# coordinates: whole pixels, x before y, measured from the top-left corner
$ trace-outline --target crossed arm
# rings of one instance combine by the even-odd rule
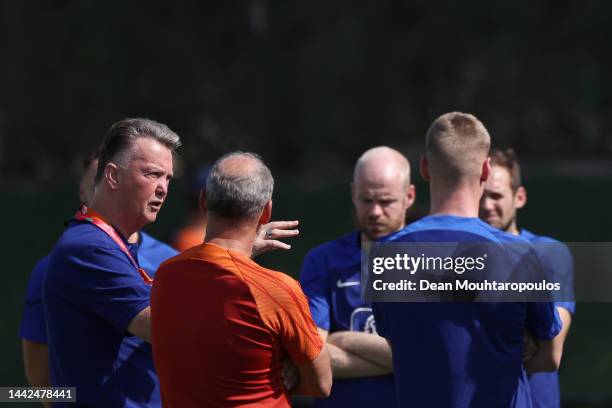
[[[314,360],[302,363],[293,363],[288,357],[284,363],[282,375],[285,386],[295,394],[320,398],[326,398],[330,394],[332,383],[332,373],[330,367],[330,356],[327,345],[324,345],[319,354]]]
[[[561,331],[554,339],[546,341],[538,340],[534,341],[532,337],[528,334],[525,335],[523,361],[526,371],[530,374],[537,372],[555,371],[559,369],[563,351],[564,342],[568,334],[572,319],[571,313],[566,309],[562,307],[556,307],[563,324]]]
[[[319,333],[326,342],[330,354],[333,376],[337,378],[351,378],[377,376],[391,374],[393,371],[391,349],[385,339],[377,335],[361,332],[341,331],[330,334],[324,329],[318,328]]]

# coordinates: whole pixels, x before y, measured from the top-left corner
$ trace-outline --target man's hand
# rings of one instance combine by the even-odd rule
[[[292,390],[296,386],[299,381],[299,373],[296,367],[288,356],[284,358],[281,375],[284,385],[288,390]]]
[[[254,257],[271,250],[278,249],[289,250],[291,246],[279,240],[280,239],[295,237],[299,234],[299,230],[295,228],[299,225],[299,221],[274,221],[260,226],[253,246],[252,256]]]

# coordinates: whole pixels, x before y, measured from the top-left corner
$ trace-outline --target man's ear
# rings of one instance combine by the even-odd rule
[[[272,200],[269,200],[265,205],[259,220],[259,225],[263,225],[269,223],[271,219],[272,213]]]
[[[429,166],[427,158],[425,155],[422,155],[420,159],[420,173],[423,179],[428,182],[430,181],[430,177]]]
[[[350,183],[351,193],[351,199],[354,205],[355,205],[357,199],[356,194],[355,182],[354,181]]]
[[[206,193],[206,189],[202,188],[200,191],[198,199],[199,207],[202,213],[205,214],[207,213],[207,208]]]
[[[514,207],[517,209],[524,207],[527,202],[527,193],[526,189],[522,186],[519,186],[517,190],[514,195]]]
[[[486,157],[488,158],[483,162],[481,172],[480,182],[482,183],[486,182],[489,177],[491,173],[491,166],[490,161],[491,161],[490,157]]]
[[[117,165],[113,163],[107,163],[104,170],[104,178],[112,190],[117,190],[119,186],[119,170]]]
[[[416,197],[416,192],[415,187],[412,183],[408,188],[407,190],[406,201],[406,209],[409,209],[414,204]]]

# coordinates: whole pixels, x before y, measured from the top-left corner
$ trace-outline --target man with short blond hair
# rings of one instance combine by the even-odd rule
[[[482,165],[490,148],[491,140],[489,133],[482,123],[474,115],[455,112],[440,116],[434,121],[427,133],[426,140],[426,154],[429,165],[429,171],[436,174],[439,183],[456,184],[466,177],[479,177],[482,171]]]
[[[209,213],[205,242],[169,260],[159,268],[152,295],[153,352],[160,380],[164,406],[180,408],[218,406],[290,407],[289,391],[283,384],[283,361],[287,358],[297,369],[300,378],[291,392],[319,397],[327,396],[331,387],[331,374],[328,351],[319,335],[308,311],[307,300],[296,281],[283,273],[263,268],[252,260],[253,246],[260,228],[270,220],[272,209],[273,178],[270,171],[257,155],[249,153],[235,152],[222,157],[214,164],[209,174],[201,205]]]
[[[395,405],[395,393],[393,385],[391,351],[385,339],[377,335],[376,328],[370,303],[361,300],[360,268],[362,255],[361,243],[373,241],[400,231],[405,225],[406,212],[414,203],[415,191],[410,178],[410,166],[408,160],[396,150],[385,146],[378,146],[365,151],[356,162],[351,189],[358,229],[335,240],[319,245],[308,253],[303,262],[300,278],[304,291],[309,299],[309,305],[320,333],[329,347],[334,378],[334,387],[329,398],[315,402],[316,407],[369,407],[377,405],[383,407]]]
[[[392,349],[394,373],[399,407],[531,407],[527,378],[522,362],[523,334],[525,330],[530,331],[539,344],[538,352],[524,365],[528,372],[554,370],[558,367],[560,357],[552,341],[561,328],[553,304],[548,302],[443,302],[436,303],[414,302],[374,302],[374,311],[378,332],[389,341]],[[490,145],[490,136],[480,121],[472,115],[459,112],[451,112],[436,118],[426,134],[426,154],[421,160],[421,173],[430,185],[431,215],[413,223],[385,241],[396,244],[442,243],[435,249],[445,248],[445,242],[458,249],[462,243],[488,245],[487,250],[503,248],[500,254],[508,256],[501,259],[505,269],[497,272],[520,270],[523,259],[533,260],[528,241],[517,238],[493,228],[477,218],[479,201],[491,170],[488,157]],[[511,254],[506,244],[521,246]],[[490,258],[487,263],[496,261]]]

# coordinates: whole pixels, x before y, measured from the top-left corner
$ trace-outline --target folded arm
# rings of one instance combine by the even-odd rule
[[[128,326],[127,329],[128,332],[150,343],[151,343],[151,322],[150,305],[136,315],[132,320]]]
[[[332,383],[332,373],[330,367],[330,355],[325,344],[319,354],[314,360],[300,363],[294,363],[298,373],[297,384],[290,391],[295,394],[321,398],[326,398],[330,394]]]
[[[528,373],[557,371],[559,368],[563,352],[564,343],[570,328],[572,317],[569,311],[561,307],[556,307],[563,324],[560,333],[551,340],[535,340],[536,349],[532,352],[533,356],[524,362],[525,369]]]
[[[319,332],[322,338],[326,339],[330,354],[333,374],[337,378],[351,378],[377,376],[391,374],[393,371],[391,359],[391,350],[386,340],[379,336],[371,334],[358,332],[342,331],[329,334],[326,330],[319,328]]]

